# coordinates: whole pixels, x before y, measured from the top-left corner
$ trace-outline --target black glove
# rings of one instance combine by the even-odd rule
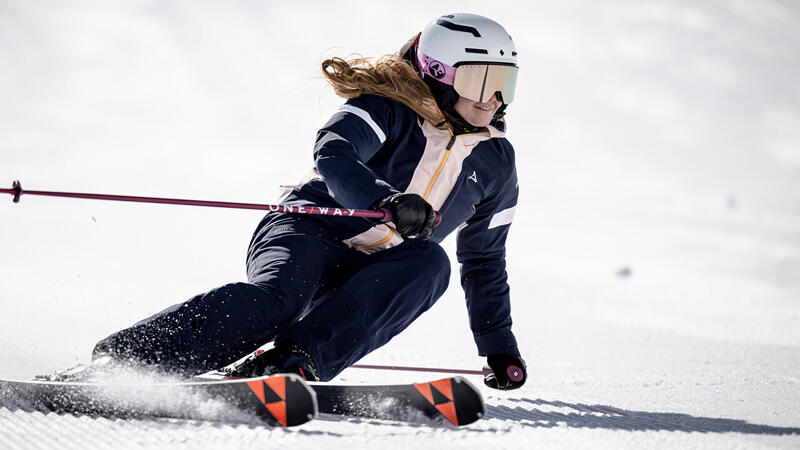
[[[385,208],[391,211],[397,231],[405,238],[415,236],[421,239],[428,239],[433,233],[434,223],[436,218],[436,214],[432,206],[419,195],[411,193],[397,193],[384,198],[378,205],[379,208]]]
[[[485,377],[484,382],[488,387],[503,390],[510,390],[519,388],[524,384],[527,378],[526,365],[524,361],[521,357],[513,355],[488,355],[487,360],[488,368],[484,368]]]

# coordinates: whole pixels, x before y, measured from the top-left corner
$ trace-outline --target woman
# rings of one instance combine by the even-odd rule
[[[505,269],[505,242],[518,194],[513,149],[504,137],[504,110],[513,99],[517,68],[514,42],[499,24],[478,15],[455,14],[439,17],[405,45],[399,54],[376,61],[331,59],[322,62],[323,73],[336,92],[348,100],[319,132],[314,150],[315,168],[305,180],[285,194],[282,204],[360,208],[385,208],[391,211],[395,222],[383,224],[363,219],[270,213],[262,220],[251,241],[247,261],[248,282],[228,284],[167,309],[99,342],[93,352],[94,359],[135,362],[192,375],[226,366],[274,339],[274,349],[248,358],[229,370],[235,376],[253,376],[281,372],[296,372],[308,379],[327,381],[402,331],[445,292],[450,274],[450,261],[438,243],[458,227],[458,254],[472,329],[480,355],[486,356],[492,372],[484,381],[493,388],[514,389],[525,383],[526,373],[511,327],[509,295]],[[442,222],[434,227],[438,209]]]

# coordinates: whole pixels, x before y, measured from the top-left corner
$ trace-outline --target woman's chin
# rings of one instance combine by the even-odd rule
[[[480,119],[466,119],[469,124],[475,127],[488,127],[491,121],[491,118],[482,118]]]

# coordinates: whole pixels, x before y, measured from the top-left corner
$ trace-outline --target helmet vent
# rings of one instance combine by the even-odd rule
[[[477,37],[481,37],[481,35],[476,28],[468,26],[460,25],[450,22],[446,20],[439,19],[436,24],[449,29],[455,31],[465,32],[473,34],[473,36]]]
[[[465,52],[467,53],[486,54],[488,55],[489,54],[488,50],[484,49],[470,48],[465,48]]]
[[[516,51],[512,51],[512,56],[517,56],[517,52]]]

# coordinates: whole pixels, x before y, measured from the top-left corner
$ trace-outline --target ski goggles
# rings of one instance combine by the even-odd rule
[[[452,86],[459,95],[473,101],[483,103],[488,102],[497,92],[501,93],[503,104],[509,104],[513,102],[518,71],[518,67],[509,65],[470,63],[465,63],[454,66],[447,65],[427,56],[421,52],[418,52],[418,62],[421,71],[443,83]]]

